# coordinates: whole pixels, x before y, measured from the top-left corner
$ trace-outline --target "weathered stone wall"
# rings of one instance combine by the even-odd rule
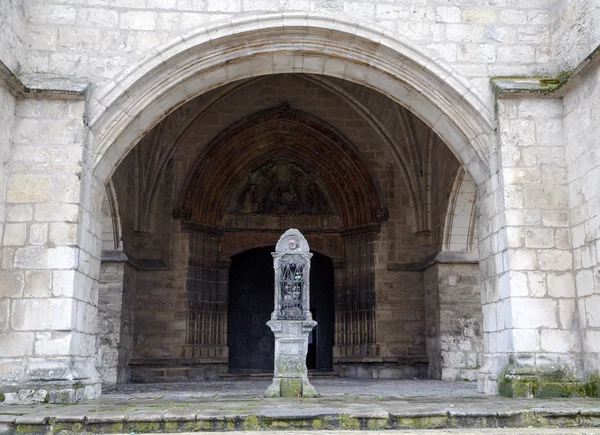
[[[23,285],[23,275],[10,270],[12,265],[10,264],[12,248],[5,248],[5,232],[6,210],[5,206],[6,192],[6,185],[9,174],[9,164],[12,147],[15,112],[15,99],[6,87],[0,84],[0,123],[1,127],[0,132],[0,234],[2,242],[0,256],[0,335],[8,341],[3,346],[3,355],[8,358],[20,356],[28,351],[21,347],[12,330],[10,321],[11,299],[21,296]],[[10,366],[4,366],[0,373],[0,383],[12,377]],[[9,219],[21,219],[13,215]],[[13,235],[6,235],[9,240]],[[26,219],[31,216],[22,216]]]
[[[423,274],[424,301],[425,313],[425,326],[426,348],[428,359],[428,377],[431,379],[442,379],[442,373],[441,343],[440,326],[440,297],[438,277],[438,265],[434,264],[426,269]]]
[[[588,95],[596,95],[595,78],[582,80],[563,100],[520,97],[498,101],[499,136],[487,144],[491,115],[494,104],[489,83],[490,76],[555,74],[578,63],[598,44],[597,7],[583,1],[526,0],[510,6],[484,5],[478,0],[457,7],[436,1],[377,4],[370,2],[253,2],[241,0],[209,0],[205,2],[126,0],[117,6],[110,0],[96,0],[83,6],[79,0],[34,0],[26,3],[11,1],[2,3],[0,58],[18,74],[36,72],[91,78],[92,126],[105,104],[111,113],[131,113],[133,126],[112,150],[124,150],[176,102],[194,96],[174,94],[141,116],[128,103],[132,97],[143,106],[145,100],[128,93],[114,105],[110,98],[121,91],[144,90],[140,82],[164,81],[173,71],[153,72],[136,84],[126,80],[98,103],[97,97],[125,68],[137,66],[142,58],[160,44],[208,22],[252,12],[296,10],[316,14],[328,13],[384,27],[426,55],[416,57],[425,78],[439,77],[420,90],[446,112],[443,116],[413,95],[406,98],[406,103],[440,132],[468,168],[478,184],[479,242],[484,290],[486,360],[482,372],[484,391],[495,392],[493,381],[511,357],[518,364],[536,369],[552,365],[564,365],[581,375],[580,349],[589,353],[586,371],[593,370],[597,360],[596,331],[597,245],[596,195],[595,161],[592,120],[596,109]],[[2,274],[10,279],[10,319],[1,341],[19,350],[6,370],[10,387],[41,381],[53,366],[68,380],[71,372],[83,373],[88,396],[95,394],[92,343],[102,229],[99,220],[103,185],[91,177],[89,148],[101,146],[104,133],[114,139],[120,121],[95,129],[87,140],[83,101],[52,100],[44,94],[40,100],[19,100],[16,104],[17,118],[7,183],[7,221],[2,240]],[[358,142],[382,184],[399,186],[398,165],[386,144],[371,142],[375,125],[352,115],[340,129]],[[322,72],[360,80],[400,98],[409,90],[379,74],[366,74],[359,62],[345,64],[343,73],[335,69],[340,64],[311,60],[297,71]],[[386,251],[389,258],[407,248],[411,256],[397,262],[417,262],[431,246],[427,237],[411,235]],[[388,223],[419,228],[419,219],[406,197],[397,197]],[[208,83],[228,81],[248,65],[233,63],[218,77],[197,76]],[[213,134],[244,114],[223,112],[224,119],[215,121]],[[102,179],[123,156],[116,152],[102,168]],[[130,224],[132,250],[146,236]],[[40,311],[72,313],[59,319],[34,315]],[[381,50],[382,60],[397,59],[389,47]],[[262,60],[251,66],[254,71],[267,71]],[[454,127],[454,121],[468,136],[468,145]],[[395,266],[390,272],[404,276],[403,266]],[[455,96],[456,101],[448,104],[437,97]],[[165,53],[165,66],[177,63]],[[412,177],[416,192],[421,192],[417,177]],[[378,110],[358,98],[372,113]],[[481,166],[474,150],[486,161]],[[449,69],[431,72],[429,66]],[[369,133],[369,138],[360,138],[361,131]],[[417,71],[409,61],[406,70]],[[573,150],[566,151],[565,137]],[[346,41],[334,41],[345,49]],[[146,209],[136,206],[142,217]],[[338,100],[331,112],[342,106]],[[265,22],[255,18],[258,28]]]
[[[585,370],[586,374],[600,370],[600,146],[599,142],[600,132],[600,86],[598,61],[589,66],[583,75],[575,81],[563,99],[564,115],[563,125],[566,150],[567,173],[569,184],[569,200],[571,232],[573,248],[573,267],[578,307],[578,322],[582,332]],[[573,291],[572,277],[562,284]],[[578,326],[574,322],[573,329]],[[571,304],[568,309],[573,309]]]
[[[423,261],[437,249],[431,242],[431,220],[424,215],[421,228],[428,230],[418,234],[416,207],[421,207],[421,216],[435,210],[436,245],[440,243],[442,225],[452,180],[459,164],[444,144],[422,123],[380,95],[366,88],[337,80],[308,77],[277,76],[254,80],[248,85],[242,84],[215,91],[190,103],[165,120],[165,126],[158,127],[146,137],[118,168],[113,179],[122,206],[123,244],[125,253],[137,257],[140,251],[132,240],[143,216],[157,215],[168,206],[163,195],[157,200],[148,199],[149,181],[156,178],[156,171],[163,156],[173,156],[174,196],[179,197],[195,162],[212,139],[230,125],[247,115],[288,102],[293,109],[305,111],[331,124],[352,141],[365,157],[376,180],[388,200],[390,218],[383,225],[375,246],[377,339],[379,366],[366,368],[370,376],[421,376],[425,373],[420,369],[405,373],[389,367],[397,363],[420,364],[424,367],[425,355],[425,319],[423,295]],[[189,235],[180,231],[178,220],[172,226],[172,261],[170,270],[139,270],[136,275],[134,343],[133,357],[135,364],[161,359],[185,358],[187,256]],[[365,122],[351,105],[359,103],[384,120],[379,126]],[[416,152],[423,153],[402,171],[399,164],[406,164],[406,156]],[[408,182],[412,182],[413,191],[419,195],[419,203],[411,202],[408,196]],[[172,138],[179,138],[172,151],[168,151]],[[105,229],[106,242],[110,243],[112,232]],[[160,242],[160,236],[154,233],[151,244]],[[229,242],[224,241],[222,251],[229,253]],[[249,234],[241,233],[235,239],[246,239]],[[402,131],[407,128],[412,128],[420,127],[408,133]],[[393,138],[388,147],[383,140]],[[191,116],[201,115],[190,124]],[[254,239],[262,247],[261,237]],[[424,178],[419,185],[414,178]],[[152,232],[158,227],[147,226]],[[340,89],[346,100],[340,99]],[[207,102],[213,102],[212,107],[206,107]],[[286,223],[293,226],[293,218]],[[143,203],[147,207],[140,213]]]
[[[600,45],[600,27],[598,23],[598,16],[600,12],[600,6],[596,1],[580,0],[561,0],[556,2],[553,13],[557,18],[552,26],[551,33],[552,60],[558,73],[567,73],[577,66]]]
[[[93,397],[99,393],[98,377],[93,362],[95,348],[98,260],[100,241],[98,190],[90,181],[87,169],[83,164],[85,151],[83,147],[85,102],[80,99],[63,100],[27,99],[17,101],[12,152],[10,156],[6,198],[6,231],[3,239],[2,274],[8,280],[2,291],[10,304],[10,314],[1,335],[4,349],[10,349],[2,354],[4,372],[3,387],[17,388],[21,385],[43,385],[47,391],[64,391],[57,396],[50,396],[48,400],[72,399],[76,397]]]
[[[173,268],[165,271],[137,271],[135,302],[134,306],[135,314],[133,358],[180,358],[185,357],[187,311],[187,295],[186,282],[188,274],[188,253],[189,235],[180,231],[176,226],[173,236]]]
[[[24,47],[28,40],[27,27],[25,13],[25,6],[23,0],[3,0],[0,5],[0,60],[14,73],[20,73],[22,67],[27,63]]]
[[[433,379],[456,380],[476,380],[483,356],[483,333],[482,329],[483,315],[481,308],[481,290],[479,274],[479,265],[475,263],[443,263],[439,262],[424,270],[424,283],[426,314],[427,354],[429,359],[428,376]]]
[[[491,104],[487,76],[527,75],[552,70],[551,57],[551,30],[557,16],[551,7],[556,0],[530,0],[505,6],[499,4],[491,6],[479,0],[452,5],[440,0],[414,2],[405,0],[379,4],[368,1],[331,1],[319,2],[304,0],[291,2],[235,0],[198,2],[185,0],[161,2],[155,1],[130,0],[117,4],[105,0],[83,5],[77,0],[46,1],[36,0],[27,3],[28,34],[28,61],[24,68],[28,72],[44,72],[91,77],[100,89],[126,67],[135,64],[152,49],[198,26],[243,14],[293,11],[351,17],[375,23],[405,41],[409,41],[429,53],[441,63],[450,65],[470,83],[477,93]]]
[[[482,332],[483,313],[481,307],[481,291],[478,264],[466,264],[439,263],[437,267],[440,302],[440,348],[442,373],[440,379],[449,380],[476,380],[479,368],[482,362],[483,343]]]
[[[376,259],[375,266],[376,304],[375,308],[377,323],[377,342],[380,354],[384,361],[392,364],[380,371],[375,377],[383,378],[388,377],[403,378],[422,377],[426,376],[425,321],[425,312],[423,288],[423,272],[418,270],[390,270],[390,264],[387,255],[389,251],[388,245],[398,241],[390,238],[389,229],[390,223],[382,224],[382,230],[376,240],[375,249]],[[394,367],[397,362],[398,366]]]
[[[498,150],[497,173],[486,188],[492,194],[482,199],[488,204],[481,211],[495,211],[499,214],[493,217],[484,217],[488,223],[480,228],[479,248],[484,284],[483,300],[486,359],[482,373],[495,372],[497,377],[511,359],[516,366],[525,366],[534,371],[563,367],[580,374],[581,367],[578,355],[581,349],[579,336],[574,323],[575,295],[572,284],[572,248],[569,231],[567,170],[562,135],[562,105],[560,99],[528,98],[508,98],[499,100],[499,140],[501,145]]]
[[[126,262],[122,261],[102,261],[101,265],[99,281],[98,318],[98,336],[96,340],[96,367],[102,379],[103,384],[108,385],[129,381],[128,370],[128,361],[120,361],[119,354],[121,349],[125,343],[122,343],[122,317],[133,315],[133,311],[123,298],[129,294],[124,292]]]

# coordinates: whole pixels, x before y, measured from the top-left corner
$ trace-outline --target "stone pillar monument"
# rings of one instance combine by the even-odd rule
[[[275,336],[274,376],[273,381],[265,393],[265,397],[314,397],[317,393],[308,380],[306,361],[309,334],[317,323],[313,320],[309,309],[310,299],[309,279],[310,275],[310,260],[313,254],[309,252],[309,246],[303,235],[297,229],[290,229],[283,234],[276,245],[276,252],[272,253],[274,259],[275,281],[275,293],[274,310],[268,323]]]

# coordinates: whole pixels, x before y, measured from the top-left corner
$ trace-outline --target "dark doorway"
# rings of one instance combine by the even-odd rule
[[[275,247],[268,247],[249,250],[233,257],[230,269],[228,303],[228,325],[229,373],[264,373],[273,371],[274,337],[266,323],[270,318],[274,303],[274,277],[272,253]],[[332,370],[332,354],[334,330],[333,287],[333,265],[328,257],[315,253],[311,261],[311,311],[318,325],[314,330],[310,341],[307,361],[308,369]]]

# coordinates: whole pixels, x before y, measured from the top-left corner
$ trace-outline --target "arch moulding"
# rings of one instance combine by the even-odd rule
[[[215,88],[237,80],[271,74],[288,73],[304,73],[336,77],[364,85],[382,93],[411,111],[425,122],[444,140],[478,185],[489,177],[488,152],[492,138],[492,116],[485,104],[453,73],[439,62],[373,24],[348,18],[290,13],[239,17],[196,29],[156,49],[141,62],[124,71],[119,78],[91,98],[89,113],[93,171],[97,179],[105,183],[120,162],[142,137],[168,114],[189,100]]]

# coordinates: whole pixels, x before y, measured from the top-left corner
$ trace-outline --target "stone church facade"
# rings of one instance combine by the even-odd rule
[[[100,396],[102,388],[116,383],[199,380],[231,375],[268,372],[272,338],[266,325],[272,306],[272,249],[287,228],[302,230],[314,252],[310,307],[319,324],[309,344],[308,368],[347,377],[475,380],[486,394],[533,395],[546,378],[563,388],[594,378],[600,369],[600,142],[600,9],[592,0],[356,0],[5,0],[0,5],[0,389],[7,401],[18,402],[21,389],[48,401],[73,401]]]

